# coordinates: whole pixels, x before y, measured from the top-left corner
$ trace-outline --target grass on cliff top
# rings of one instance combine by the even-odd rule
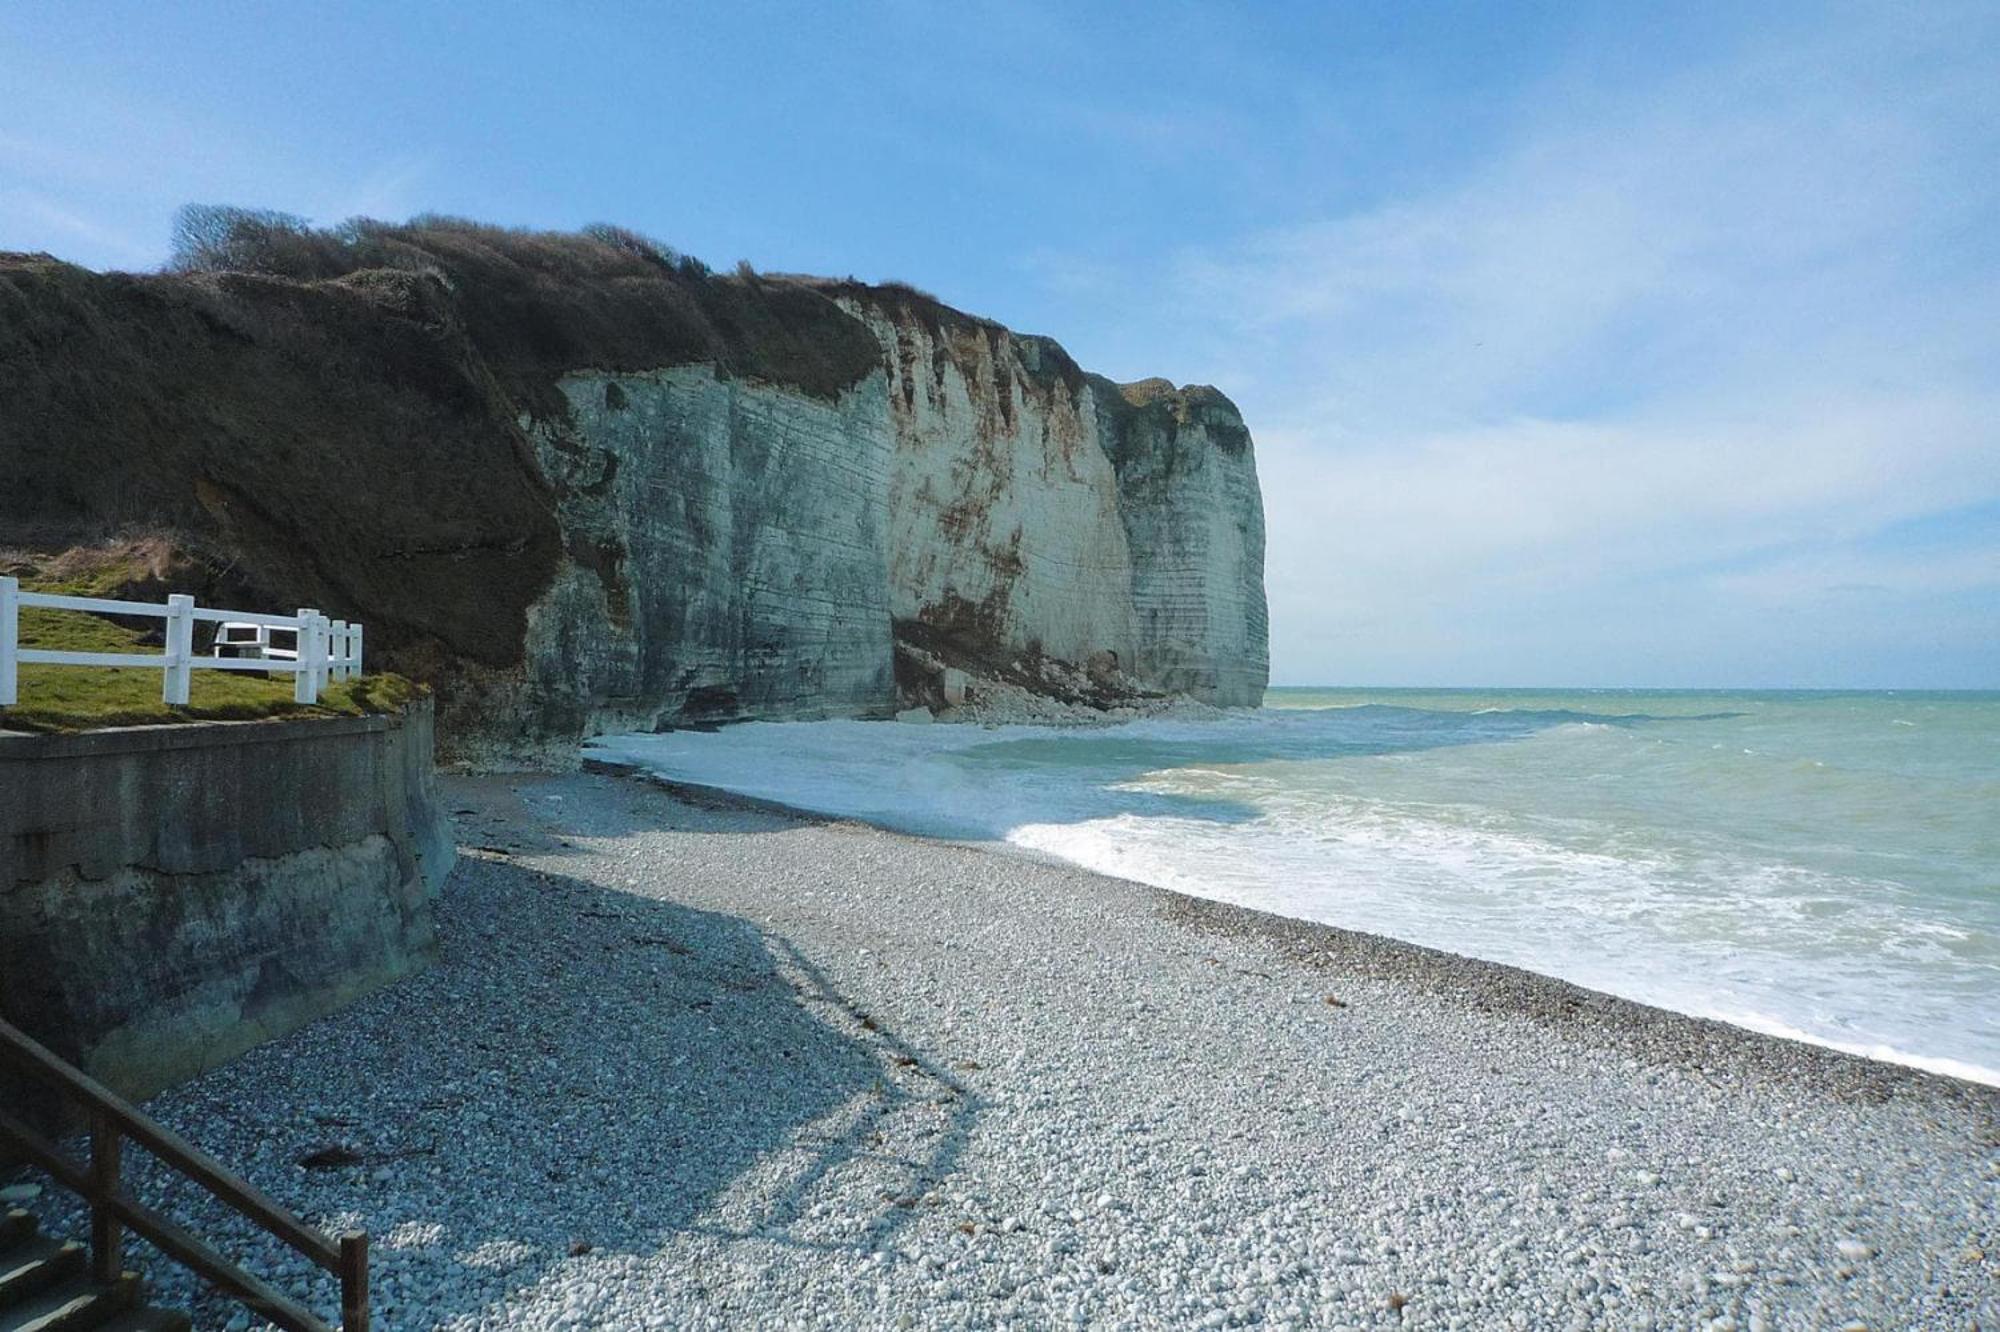
[[[247,720],[355,716],[394,711],[422,694],[422,688],[397,675],[383,674],[329,684],[317,705],[300,705],[293,700],[293,677],[197,669],[192,673],[188,706],[170,706],[162,702],[162,670],[29,664],[19,667],[18,705],[0,708],[0,730],[56,732],[208,720]],[[20,646],[49,650],[120,653],[158,651],[143,632],[89,613],[25,607],[21,613]],[[75,595],[104,595],[109,589],[78,583],[32,589]]]

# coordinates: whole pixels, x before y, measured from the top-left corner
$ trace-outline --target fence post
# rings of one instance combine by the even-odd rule
[[[340,1237],[339,1246],[342,1317],[342,1332],[370,1332],[368,1237],[364,1232],[349,1232]]]
[[[297,615],[296,644],[295,703],[310,704],[317,701],[317,693],[312,658],[317,610],[312,608],[299,608]]]
[[[165,624],[165,663],[163,699],[166,704],[186,706],[190,700],[193,648],[194,600],[190,594],[171,594],[167,599],[168,613]]]
[[[92,1110],[90,1121],[91,1246],[90,1252],[93,1274],[97,1282],[115,1284],[123,1270],[123,1228],[112,1206],[122,1187],[121,1176],[122,1140],[119,1125],[102,1110]]]
[[[331,640],[332,644],[332,666],[331,679],[335,681],[343,681],[349,678],[351,673],[349,664],[351,627],[346,620],[337,619],[332,622]]]
[[[18,604],[19,586],[17,578],[0,576],[0,706],[14,706],[18,701]]]
[[[363,658],[364,626],[360,623],[353,623],[350,627],[352,638],[352,664],[351,668],[354,678],[359,678],[364,672]]]
[[[312,651],[309,668],[312,681],[313,701],[317,701],[326,688],[328,678],[329,618],[316,611],[312,619],[311,634]]]

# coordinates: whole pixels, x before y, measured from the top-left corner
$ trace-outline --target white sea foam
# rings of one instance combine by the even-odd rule
[[[1766,1034],[1823,1046],[1864,1057],[1907,1066],[1942,1075],[1990,1085],[2000,1085],[2000,1069],[1946,1057],[1920,1054],[1883,1044],[1829,1039],[1764,1014],[1743,1010],[1719,1008],[1694,1016],[1704,1016]]]
[[[1757,748],[1727,743],[1743,719],[1698,714],[1687,721],[1516,707],[1446,711],[1364,707],[1276,710],[1206,723],[1151,721],[1089,731],[861,723],[749,724],[711,733],[604,737],[598,748],[671,777],[923,834],[989,842],[1176,890],[1517,965],[1659,1006],[1977,1080],[2000,1083],[2000,918],[1975,816],[1966,814],[1961,845],[1940,851],[1941,792],[1798,763],[1764,716]]]

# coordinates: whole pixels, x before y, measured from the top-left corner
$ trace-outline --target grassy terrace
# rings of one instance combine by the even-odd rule
[[[160,670],[38,665],[20,666],[18,706],[0,708],[0,730],[47,732],[200,720],[241,720],[362,715],[396,710],[423,690],[400,676],[382,674],[329,684],[316,706],[295,703],[292,676],[201,670],[193,672],[188,706],[169,706],[161,701],[163,676]],[[157,652],[157,642],[149,645],[143,632],[102,617],[80,612],[25,608],[21,611],[21,647],[90,652]],[[114,590],[85,579],[23,588],[83,596],[117,595]]]

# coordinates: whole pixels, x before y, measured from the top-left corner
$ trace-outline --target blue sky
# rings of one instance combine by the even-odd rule
[[[1092,370],[1217,384],[1237,399],[1256,435],[1269,515],[1274,677],[1288,683],[2000,687],[2000,6],[1573,4],[1131,5],[116,5],[75,2],[0,8],[0,248],[41,249],[96,267],[150,268],[163,260],[172,211],[188,200],[275,207],[324,221],[441,211],[532,227],[619,221],[717,263],[907,280],[1020,329],[1055,334]]]

